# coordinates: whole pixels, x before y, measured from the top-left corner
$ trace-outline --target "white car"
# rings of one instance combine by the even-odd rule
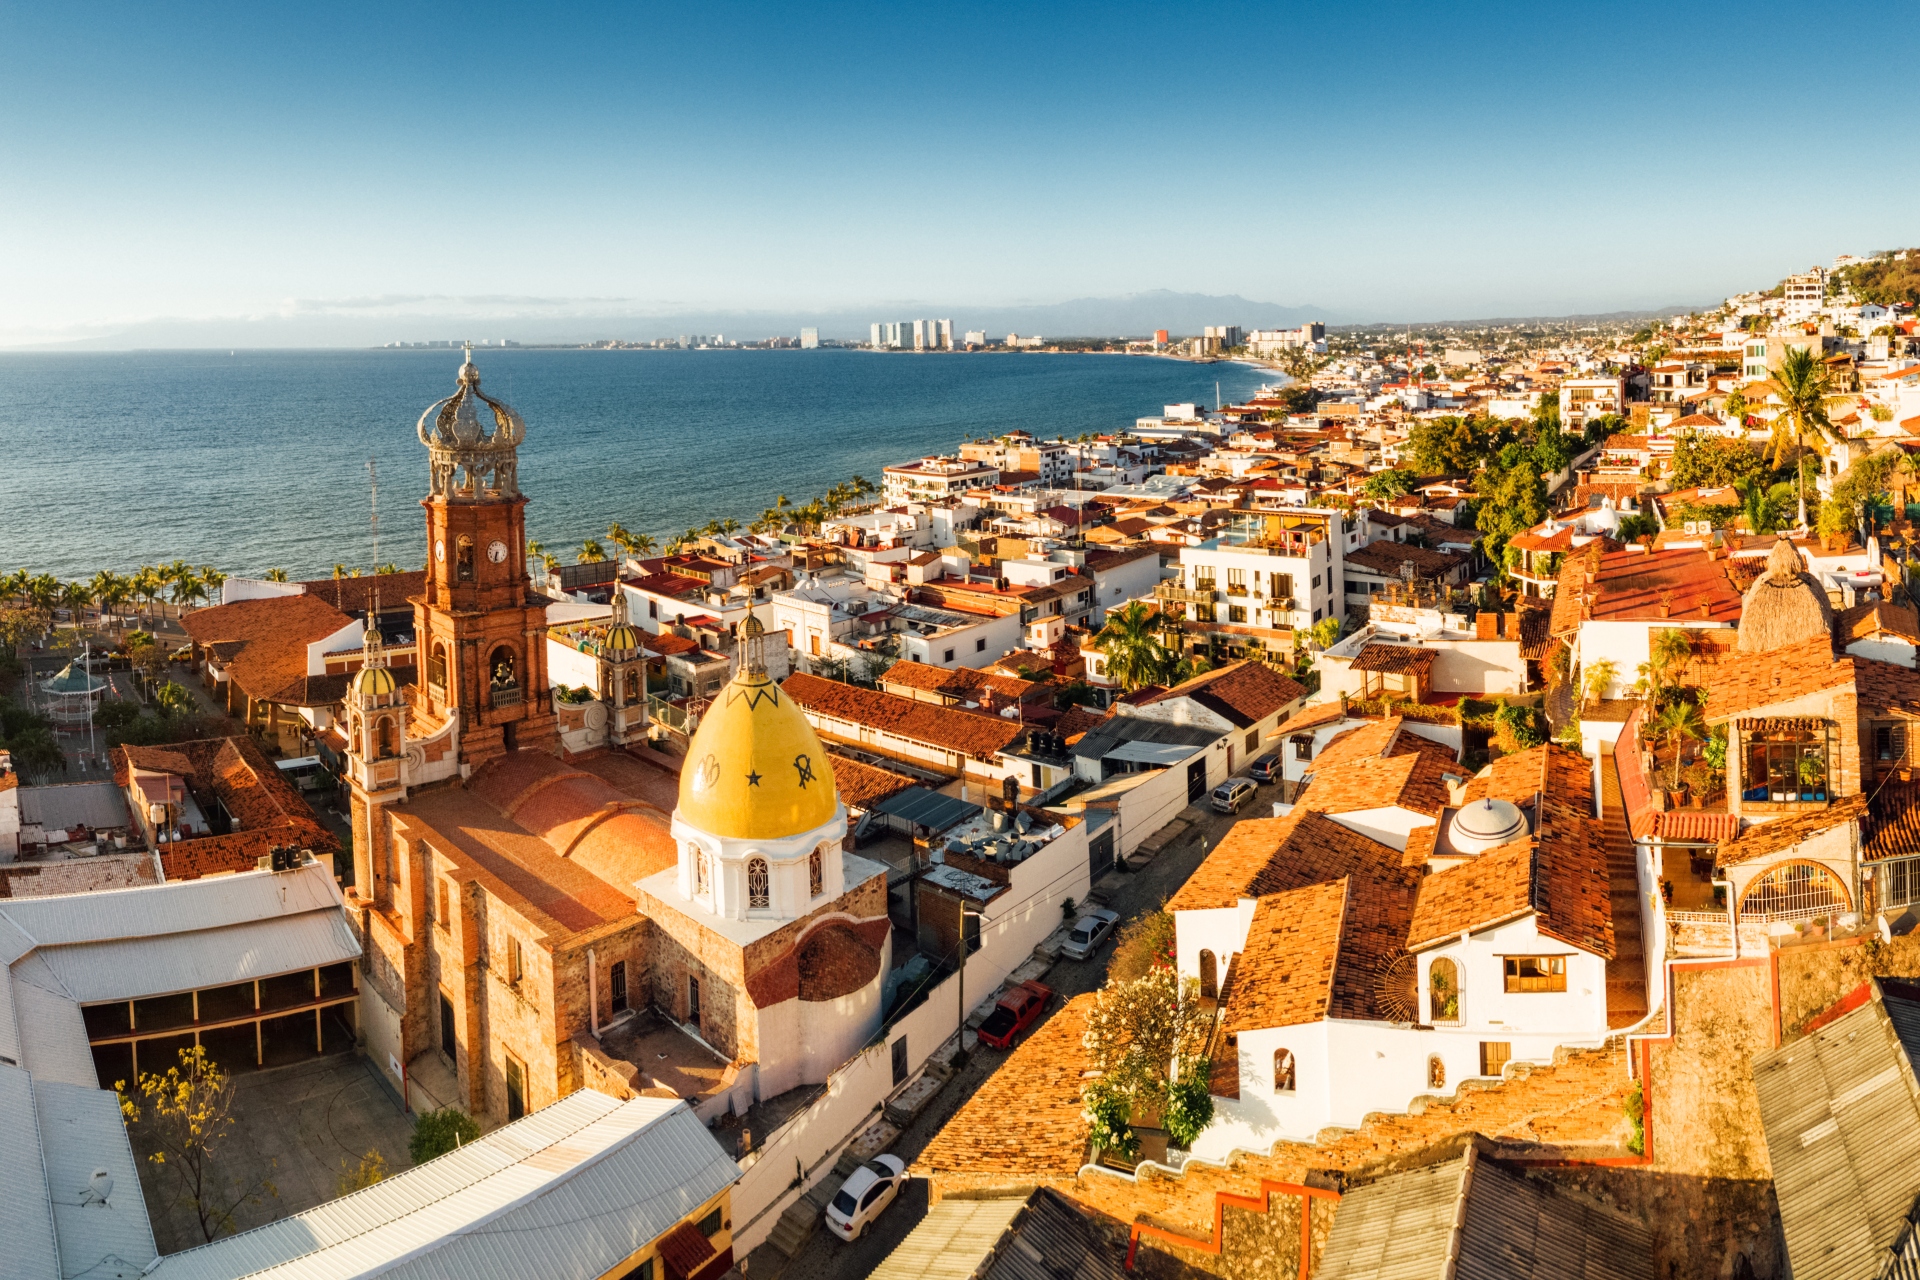
[[[1119,919],[1118,913],[1105,909],[1095,909],[1081,916],[1076,922],[1061,950],[1063,955],[1076,960],[1088,960],[1100,947]]]
[[[883,1210],[895,1200],[907,1180],[905,1165],[898,1157],[883,1153],[863,1164],[847,1177],[825,1211],[825,1223],[838,1236],[847,1242],[857,1239]]]

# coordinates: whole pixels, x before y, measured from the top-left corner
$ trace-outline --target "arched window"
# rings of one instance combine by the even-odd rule
[[[625,705],[638,705],[642,699],[641,686],[641,673],[637,668],[628,670],[625,674]]]
[[[823,856],[822,851],[816,847],[809,856],[809,887],[810,897],[819,897],[824,890]]]
[[[1794,861],[1775,866],[1747,888],[1738,907],[1740,915],[1763,914],[1778,919],[1798,919],[1851,910],[1846,886],[1833,872],[1821,864],[1805,861]]]
[[[474,547],[471,539],[464,536],[458,539],[456,546],[456,576],[458,581],[471,582],[474,578]]]
[[[379,758],[389,758],[395,754],[394,733],[394,724],[390,717],[381,717],[377,723],[377,754]]]
[[[710,890],[709,865],[706,852],[702,851],[696,853],[695,862],[695,878],[694,891],[697,896],[706,896]]]
[[[770,907],[770,889],[768,863],[764,858],[751,858],[747,865],[747,885],[749,909],[766,909]]]
[[[444,644],[436,642],[433,646],[429,661],[428,678],[430,683],[439,687],[444,691],[448,683],[448,673],[447,652]]]
[[[361,726],[357,720],[352,723],[351,736],[351,744],[350,748],[353,754],[358,755],[361,750]]]
[[[1429,971],[1429,1017],[1433,1024],[1461,1022],[1460,1005],[1461,991],[1458,968],[1454,961],[1443,957],[1433,961]]]
[[[1294,1056],[1290,1050],[1283,1048],[1275,1051],[1273,1077],[1275,1094],[1293,1094],[1296,1088],[1296,1073]]]
[[[1203,998],[1217,998],[1218,988],[1217,959],[1212,951],[1203,949],[1198,956],[1200,993]]]

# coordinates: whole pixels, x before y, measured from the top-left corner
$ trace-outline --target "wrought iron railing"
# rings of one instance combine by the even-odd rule
[[[518,684],[501,684],[497,683],[490,686],[490,705],[496,708],[519,706],[523,700],[523,692]]]

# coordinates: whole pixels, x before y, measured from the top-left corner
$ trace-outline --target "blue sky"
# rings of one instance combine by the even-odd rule
[[[1344,318],[1409,319],[1608,310],[1712,299],[1843,253],[1914,242],[1920,147],[1899,124],[1920,30],[1901,9],[1728,6],[838,5],[11,5],[0,7],[0,340],[68,334],[148,317],[600,313],[709,308],[807,310],[914,301],[952,308],[1170,289],[1320,306]]]

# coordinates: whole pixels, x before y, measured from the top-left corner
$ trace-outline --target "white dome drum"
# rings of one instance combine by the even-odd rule
[[[1526,837],[1530,829],[1522,811],[1510,802],[1489,797],[1462,807],[1453,817],[1448,828],[1448,839],[1452,849],[1461,854],[1476,855]]]

